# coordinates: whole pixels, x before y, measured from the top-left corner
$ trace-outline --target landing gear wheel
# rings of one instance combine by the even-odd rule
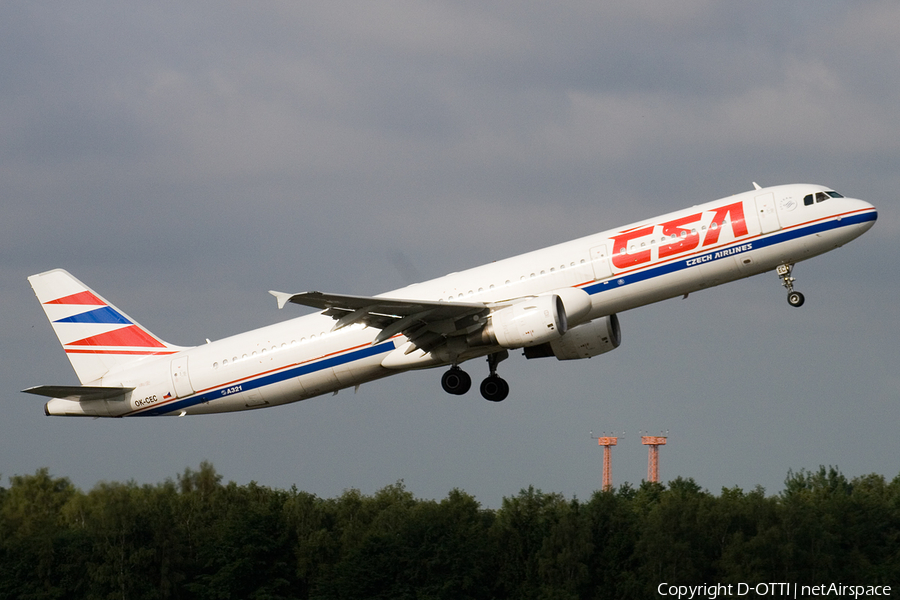
[[[794,291],[793,286],[795,279],[792,275],[793,264],[785,264],[780,266],[775,270],[782,282],[782,284],[788,291],[787,299],[789,304],[794,307],[799,307],[803,305],[805,299],[802,293]]]
[[[505,399],[509,393],[509,385],[505,380],[496,375],[491,375],[484,379],[480,387],[481,395],[487,400],[493,402],[499,402]]]
[[[805,298],[802,293],[793,291],[789,293],[787,298],[788,302],[791,306],[798,307],[802,306],[804,304]]]
[[[457,366],[453,366],[442,377],[441,384],[444,391],[454,395],[462,395],[468,392],[471,387],[471,377],[464,371]]]

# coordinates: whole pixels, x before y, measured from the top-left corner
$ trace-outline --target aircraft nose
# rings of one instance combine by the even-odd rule
[[[856,206],[856,210],[855,212],[858,216],[860,229],[864,232],[871,228],[878,218],[878,212],[874,205],[868,202],[857,199],[852,200]]]

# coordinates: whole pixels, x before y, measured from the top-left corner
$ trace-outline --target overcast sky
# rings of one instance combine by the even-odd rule
[[[900,282],[897,246],[900,167],[900,6],[895,2],[581,2],[409,2],[153,2],[3,3],[0,7],[0,302],[0,390],[0,472],[4,478],[46,467],[87,490],[100,480],[158,483],[208,459],[230,481],[299,488],[328,498],[355,487],[367,494],[402,479],[417,497],[438,498],[459,487],[492,508],[527,485],[584,499],[600,486],[602,454],[589,432],[626,432],[613,454],[613,484],[645,479],[648,459],[638,431],[670,432],[660,456],[661,478],[689,477],[716,494],[723,486],[779,492],[788,471],[835,464],[847,475],[898,475]],[[405,374],[326,397],[262,411],[182,418],[105,420],[46,418],[42,400],[18,391],[36,385],[78,383],[25,278],[33,273],[64,267],[163,339],[190,346],[303,314],[297,306],[278,311],[269,289],[370,295],[753,188],[752,183],[820,183],[877,205],[880,219],[869,233],[841,249],[796,266],[797,287],[808,299],[801,309],[790,308],[776,274],[770,273],[620,315],[624,344],[612,353],[579,362],[527,361],[516,351],[499,369],[513,390],[505,403],[489,404],[475,390],[460,398],[442,393],[439,370]],[[466,365],[476,384],[488,371],[481,358]]]

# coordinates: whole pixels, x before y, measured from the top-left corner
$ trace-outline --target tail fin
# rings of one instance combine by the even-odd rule
[[[64,270],[58,269],[27,277],[72,365],[81,383],[85,384],[97,381],[115,367],[138,361],[148,356],[174,353],[183,349],[165,342],[151,333]]]

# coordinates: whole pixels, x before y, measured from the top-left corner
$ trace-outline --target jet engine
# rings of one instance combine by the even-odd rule
[[[621,333],[618,318],[613,314],[608,316],[583,323],[572,328],[559,338],[537,345],[526,347],[524,351],[527,359],[554,356],[559,360],[571,360],[591,357],[608,352],[618,347],[621,342]]]
[[[519,348],[544,344],[561,337],[568,329],[565,306],[559,295],[551,294],[526,299],[493,312],[488,323],[481,329],[469,335],[467,341],[471,346],[486,345],[498,345],[504,348]]]

